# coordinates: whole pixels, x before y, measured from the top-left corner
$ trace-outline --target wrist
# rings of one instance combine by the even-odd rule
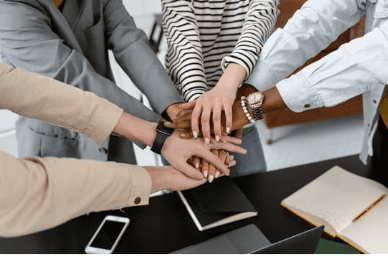
[[[233,89],[237,90],[238,88],[243,82],[246,78],[247,77],[247,73],[245,69],[240,65],[236,63],[229,63],[223,74],[220,79],[220,80],[224,80],[224,84],[230,88],[227,89]]]
[[[147,129],[146,133],[148,134],[147,138],[148,136],[147,142],[145,144],[150,147],[152,147],[153,144],[155,140],[156,136],[156,128],[158,124],[159,123],[150,123],[150,124],[147,128]]]
[[[164,122],[162,119],[158,124],[155,130],[156,130],[155,138],[153,143],[151,149],[154,153],[161,154],[162,149],[167,138],[172,135],[172,134],[174,130],[175,129],[164,126]]]
[[[168,181],[168,170],[167,172],[162,169],[165,167],[148,166],[146,166],[144,167],[150,176],[151,178],[152,186],[151,193],[154,193],[159,191],[164,190],[168,188],[167,182],[165,181]]]

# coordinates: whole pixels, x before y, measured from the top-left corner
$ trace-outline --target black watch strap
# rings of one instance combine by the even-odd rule
[[[153,153],[161,154],[161,151],[166,139],[171,135],[174,130],[173,128],[166,128],[161,120],[156,128],[156,136],[153,144],[151,148],[151,151],[155,152]]]

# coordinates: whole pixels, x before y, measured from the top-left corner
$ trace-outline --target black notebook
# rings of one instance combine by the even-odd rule
[[[183,191],[178,191],[178,194],[186,207],[195,224],[200,231],[208,229],[243,219],[255,216],[257,215],[257,211],[230,177],[217,178],[213,183],[207,183],[194,189]]]

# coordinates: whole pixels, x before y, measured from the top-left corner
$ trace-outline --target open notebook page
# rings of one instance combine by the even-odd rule
[[[386,254],[388,251],[388,199],[385,198],[369,211],[347,228],[341,232],[340,237],[357,247],[368,253],[379,254]]]
[[[387,188],[376,182],[351,173],[337,166],[335,166],[311,182],[283,200],[282,204],[289,208],[294,209],[303,217],[303,212],[307,212],[317,217],[325,220],[332,225],[337,234],[347,227],[353,220],[373,203],[377,201],[381,196],[387,193]]]

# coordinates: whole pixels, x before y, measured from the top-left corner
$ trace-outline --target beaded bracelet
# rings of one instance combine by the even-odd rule
[[[255,121],[250,114],[246,106],[247,100],[245,96],[241,96],[241,105],[245,114],[247,118],[251,123],[255,123]]]

